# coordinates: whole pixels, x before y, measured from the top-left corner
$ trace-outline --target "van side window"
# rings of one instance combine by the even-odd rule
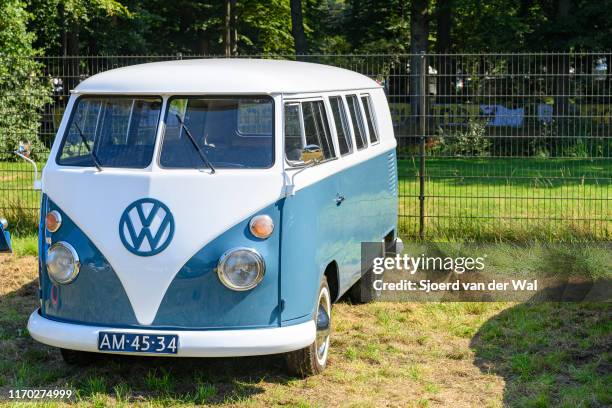
[[[303,102],[302,105],[303,115],[306,143],[318,145],[322,149],[325,159],[336,157],[330,130],[323,101],[313,101],[311,102]]]
[[[344,105],[340,96],[333,96],[329,98],[332,114],[334,119],[335,127],[338,138],[340,154],[344,155],[352,153],[353,148],[347,121],[346,113]]]
[[[291,104],[285,104],[285,116],[284,120],[285,124],[285,150],[286,156],[289,161],[299,161],[300,159],[302,147],[304,146],[304,141],[302,135],[301,112],[301,108],[299,103],[293,103]]]
[[[307,145],[316,145],[320,147],[325,159],[337,157],[335,151],[323,101],[318,100],[316,101],[306,101],[299,103],[290,103],[285,105],[285,148],[286,156],[289,161],[301,161],[301,157],[302,149]]]
[[[363,121],[363,117],[359,103],[356,95],[347,95],[346,98],[353,127],[355,134],[355,140],[358,151],[367,146]]]
[[[369,95],[362,95],[361,98],[365,113],[366,120],[368,128],[370,141],[371,144],[378,142],[378,137],[375,119],[374,118],[374,111],[372,105],[371,99]]]

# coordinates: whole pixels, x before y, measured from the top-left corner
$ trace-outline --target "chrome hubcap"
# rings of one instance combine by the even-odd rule
[[[328,294],[326,291],[321,293],[319,300],[318,308],[316,318],[316,338],[315,343],[317,351],[317,357],[320,363],[323,363],[326,358],[327,350],[329,344],[329,340],[331,328],[330,321],[330,309],[329,311],[330,304]]]

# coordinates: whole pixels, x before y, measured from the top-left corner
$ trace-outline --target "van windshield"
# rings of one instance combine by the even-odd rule
[[[155,142],[157,129],[161,111],[162,99],[158,97],[85,96],[78,98],[65,133],[57,159],[57,164],[69,166],[93,166],[131,168],[145,168],[151,163]]]
[[[272,166],[274,162],[273,133],[273,100],[269,97],[227,97],[215,96],[207,97],[195,96],[193,97],[174,97],[169,100],[165,119],[166,123],[160,158],[160,166],[167,168],[204,168],[203,159],[191,140],[189,133],[206,159],[216,168],[267,168]]]

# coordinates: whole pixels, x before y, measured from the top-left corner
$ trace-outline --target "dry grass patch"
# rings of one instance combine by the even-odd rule
[[[378,303],[367,305],[336,304],[333,311],[333,339],[328,369],[321,375],[306,379],[291,378],[286,375],[282,356],[224,359],[171,359],[104,356],[90,367],[78,368],[64,365],[57,351],[34,342],[24,330],[28,315],[36,306],[36,258],[1,257],[0,262],[0,349],[0,395],[6,395],[8,389],[18,387],[70,387],[78,391],[77,405],[111,406],[120,405],[153,406],[189,406],[195,404],[234,406],[256,406],[287,405],[300,407],[321,406],[459,407],[542,406],[603,406],[607,405],[605,387],[610,385],[610,306],[546,305],[527,306],[507,303]]]

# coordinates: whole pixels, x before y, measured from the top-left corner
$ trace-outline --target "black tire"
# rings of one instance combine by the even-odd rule
[[[310,346],[286,354],[286,359],[288,371],[291,375],[303,378],[319,374],[325,369],[328,359],[330,342],[331,320],[331,293],[325,276],[324,275],[318,293],[314,319],[317,326],[317,336],[315,341]],[[326,297],[327,318],[321,314],[320,309],[322,297]]]
[[[93,353],[74,350],[65,349],[61,348],[60,352],[65,363],[71,365],[80,366],[84,366],[88,365],[92,363],[96,360],[96,354]]]
[[[372,302],[380,298],[380,292],[374,289],[374,281],[377,280],[383,279],[384,274],[376,274],[370,269],[361,276],[361,278],[348,290],[348,296],[352,304],[363,304]],[[385,247],[385,250],[381,249],[376,249],[376,256],[387,256],[387,251]],[[371,254],[367,256],[373,256]]]
[[[349,290],[349,298],[352,304],[364,304],[372,302],[378,299],[380,296],[379,292],[374,289],[373,284],[376,279],[382,279],[382,275],[376,275],[369,269]]]

